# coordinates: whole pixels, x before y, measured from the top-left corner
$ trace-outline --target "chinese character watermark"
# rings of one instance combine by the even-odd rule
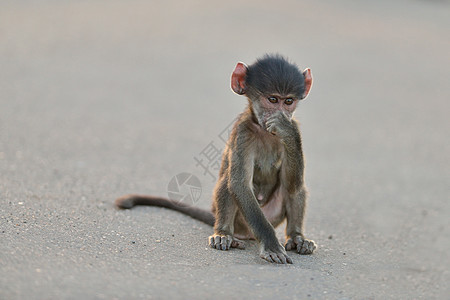
[[[199,167],[203,169],[203,175],[207,175],[212,178],[214,183],[217,179],[217,175],[220,169],[223,150],[224,145],[226,145],[233,128],[233,124],[237,120],[233,120],[230,124],[219,133],[218,138],[220,141],[217,143],[213,140],[201,150],[199,154],[193,158],[196,163],[196,167]],[[199,179],[194,175],[187,172],[183,172],[173,177],[170,181],[167,188],[168,198],[178,203],[195,204],[200,199],[202,192],[202,187]],[[218,147],[217,144],[223,144]]]
[[[203,170],[203,175],[209,175],[214,183],[217,179],[216,175],[220,169],[221,160],[223,149],[222,147],[217,147],[212,140],[194,159],[196,162],[196,167],[201,167]],[[226,145],[234,125],[235,119],[225,128],[219,133],[218,137],[221,142]]]
[[[194,159],[197,163],[196,166],[198,167],[200,166],[204,171],[203,175],[207,174],[212,177],[213,181],[217,180],[216,179],[215,175],[218,171],[220,167],[220,160],[222,149],[220,149],[215,146],[212,140],[199,154],[200,158],[195,156]],[[212,169],[216,172],[211,172]]]
[[[227,144],[228,141],[230,136],[233,129],[233,126],[237,119],[238,118],[234,119],[232,119],[234,120],[230,123],[228,125],[218,136],[221,141],[225,144]]]

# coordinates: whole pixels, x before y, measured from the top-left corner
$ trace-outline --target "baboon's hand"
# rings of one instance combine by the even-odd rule
[[[260,257],[271,263],[288,264],[293,264],[292,260],[287,254],[284,248],[281,244],[277,243],[277,245],[271,246],[266,246],[262,245],[261,248],[260,253]]]
[[[316,243],[313,240],[309,240],[304,238],[300,236],[296,236],[288,239],[285,245],[285,248],[287,251],[294,250],[298,253],[304,255],[312,254],[317,247]]]
[[[295,131],[295,129],[292,123],[290,118],[283,112],[282,111],[278,111],[273,114],[273,115],[269,117],[266,123],[266,125],[267,131],[273,134],[278,136],[283,139],[293,135]]]
[[[245,243],[242,241],[230,235],[224,235],[214,234],[209,237],[209,243],[210,247],[220,250],[229,250],[230,248],[234,248],[245,249]]]

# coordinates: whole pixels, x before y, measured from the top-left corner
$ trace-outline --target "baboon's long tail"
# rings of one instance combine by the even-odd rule
[[[169,199],[160,197],[137,195],[132,194],[130,195],[126,195],[116,199],[115,204],[118,207],[124,209],[129,209],[137,205],[155,206],[162,207],[174,210],[180,212],[205,223],[213,227],[215,220],[213,213],[209,211],[193,206],[188,205],[183,203],[179,203]]]

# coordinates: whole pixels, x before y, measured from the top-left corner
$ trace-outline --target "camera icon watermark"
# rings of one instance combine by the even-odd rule
[[[184,172],[178,174],[172,178],[168,184],[167,191],[169,199],[170,199],[178,203],[195,204],[200,199],[202,192],[202,187],[199,179],[194,175],[190,173]]]

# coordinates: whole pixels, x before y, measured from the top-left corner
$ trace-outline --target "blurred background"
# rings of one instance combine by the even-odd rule
[[[395,1],[172,1],[1,1],[0,12],[0,299],[105,299],[124,298],[258,298],[368,299],[381,298],[404,299],[419,298],[444,299],[449,296],[450,176],[449,112],[450,106],[450,1],[401,0]],[[195,205],[209,209],[216,170],[211,163],[210,174],[195,161],[211,143],[220,152],[223,148],[222,134],[246,105],[245,98],[233,94],[229,86],[230,75],[238,60],[250,64],[265,53],[281,53],[303,68],[310,67],[315,79],[311,94],[297,109],[296,118],[300,120],[306,161],[306,180],[311,193],[305,234],[319,244],[318,252],[311,256],[292,255],[294,266],[273,266],[258,259],[256,244],[250,243],[247,250],[222,253],[207,248],[206,240],[212,229],[182,215],[159,208],[142,207],[129,211],[118,211],[112,206],[115,197],[132,192],[166,196],[169,181],[183,171],[198,177],[203,192]],[[277,231],[281,240],[283,225]]]

